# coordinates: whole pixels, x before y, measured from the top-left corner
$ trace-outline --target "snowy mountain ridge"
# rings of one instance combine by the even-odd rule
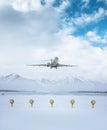
[[[83,91],[92,91],[103,92],[107,91],[107,83],[98,82],[94,81],[86,80],[81,78],[73,77],[69,77],[62,80],[51,80],[45,79],[37,80],[33,80],[21,77],[20,75],[16,74],[12,73],[14,74],[8,74],[10,75],[0,77],[0,91],[3,90],[10,90],[27,91],[44,92],[66,92]]]
[[[8,81],[20,79],[23,78],[19,75],[14,73],[4,76],[3,75],[0,79],[3,80],[7,80]]]

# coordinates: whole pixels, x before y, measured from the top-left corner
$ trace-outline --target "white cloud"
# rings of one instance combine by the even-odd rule
[[[82,10],[84,8],[88,8],[88,3],[89,5],[90,0],[82,0],[83,3],[84,1],[83,7],[82,5]]]
[[[47,6],[48,5],[49,6],[53,4],[55,0],[45,0]]]
[[[58,12],[61,12],[70,5],[70,4],[69,0],[62,0],[62,2],[58,8],[57,9]]]
[[[32,46],[22,44],[22,45],[17,44],[17,40],[15,45],[14,46],[10,44],[6,50],[5,45],[1,46],[0,44],[1,51],[0,49],[0,64],[4,67],[0,68],[0,72],[4,74],[11,73],[15,72],[20,74],[23,76],[36,79],[37,78],[42,78],[42,77],[55,79],[57,74],[57,79],[59,78],[63,78],[67,76],[80,76],[87,79],[96,80],[105,80],[106,82],[107,72],[107,59],[106,61],[107,53],[107,48],[103,49],[91,46],[90,42],[88,42],[88,41],[78,37],[70,36],[64,34],[62,35],[63,31],[62,33],[56,33],[54,36],[55,38],[53,43],[52,36],[51,39],[49,34],[47,37],[47,41],[42,39],[43,43],[37,46],[38,45],[30,45]],[[48,59],[53,58],[57,55],[60,59],[60,63],[67,64],[76,64],[79,66],[75,68],[66,68],[52,69],[41,67],[26,67],[26,64],[45,63],[40,61]],[[46,42],[51,45],[47,45],[46,46]],[[57,44],[54,46],[51,44]]]
[[[0,0],[0,6],[7,5],[10,1],[11,0]]]
[[[12,3],[12,7],[17,10],[20,11],[26,12],[27,11],[33,10],[40,11],[43,7],[40,2],[40,0],[14,0]]]
[[[107,39],[106,34],[103,36],[99,35],[94,31],[91,31],[87,32],[86,36],[89,41],[94,42],[106,44],[105,43],[107,44]]]
[[[79,66],[76,68],[60,68],[56,71],[57,70],[53,70],[47,69],[45,68],[42,70],[42,68],[37,68],[39,69],[43,71],[45,70],[44,75],[45,73],[48,78],[56,78],[56,74],[57,76],[57,78],[63,78],[67,76],[73,76],[77,75],[83,77],[87,79],[96,80],[105,80],[106,82],[107,71],[107,67],[106,69],[107,64],[107,60],[105,60],[107,56],[107,48],[103,49],[91,46],[89,42],[81,38],[72,36],[66,36],[58,34],[59,41],[60,43],[54,48],[50,48],[44,47],[40,49],[41,48],[36,48],[36,49],[35,53],[32,54],[35,59],[40,59],[36,62],[41,62],[41,60],[46,59],[54,58],[54,56],[58,56],[60,59],[60,63],[67,64],[75,64]],[[38,54],[39,50],[42,50],[42,52],[38,57]],[[49,76],[52,74],[52,77]],[[39,74],[38,75],[39,77]]]
[[[0,15],[1,20],[0,23],[1,30],[0,31],[1,38],[0,39],[0,65],[2,66],[0,69],[1,74],[13,73],[17,73],[21,74],[26,77],[35,78],[44,77],[55,78],[61,77],[63,78],[67,76],[78,75],[89,79],[106,80],[107,74],[107,59],[106,61],[107,53],[107,49],[102,49],[91,46],[90,42],[82,38],[76,37],[69,35],[75,28],[70,29],[69,27],[67,28],[66,26],[62,29],[59,28],[60,18],[59,14],[55,8],[51,7],[52,1],[44,7],[41,6],[39,0],[38,0],[34,8],[32,3],[37,1],[31,1],[27,0],[25,1],[17,0],[12,4],[15,10],[9,9],[4,13],[2,18],[3,9]],[[54,69],[50,70],[49,68],[30,68],[26,67],[26,64],[40,63],[42,59],[43,60],[53,58],[56,56],[60,57],[60,62],[66,64],[75,64],[80,65],[76,68],[60,68],[56,70]],[[95,12],[91,15],[84,14],[79,18],[75,18],[76,23],[82,24],[96,21],[104,17],[106,11],[102,8],[99,8],[98,12]],[[106,34],[103,38],[97,35],[97,33],[93,32],[88,32],[86,37],[90,37],[91,41],[100,41],[104,43],[104,39],[106,39]],[[66,8],[67,4],[63,3],[59,8]],[[37,10],[32,12],[27,10]],[[74,27],[71,22],[70,27]],[[23,12],[15,11],[17,10],[21,10]],[[47,3],[50,1],[48,0]]]
[[[41,11],[45,8],[52,8],[52,4],[53,4],[55,0],[45,0],[45,5],[43,5],[45,6],[41,5],[41,0],[15,0],[11,3],[12,5],[12,7],[16,10],[20,11],[25,12],[33,10],[37,11]],[[61,4],[58,8],[54,8],[57,10],[55,11],[62,12],[69,4],[69,0],[63,0]]]
[[[77,25],[82,25],[87,24],[92,22],[96,22],[104,18],[105,15],[106,17],[106,10],[102,8],[99,8],[97,12],[96,11],[92,14],[83,14],[79,17],[73,18],[71,18],[71,22],[75,23]]]

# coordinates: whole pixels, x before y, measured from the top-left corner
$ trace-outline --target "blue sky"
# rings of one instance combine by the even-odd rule
[[[107,55],[107,29],[106,25],[107,21],[107,0],[47,0],[0,0],[0,37],[1,35],[0,42],[0,64],[1,66],[0,71],[0,75],[3,75],[11,73],[18,73],[26,77],[32,78],[36,79],[37,74],[39,78],[46,77],[50,77],[55,78],[56,73],[59,78],[64,78],[68,76],[79,76],[84,77],[88,79],[99,80],[106,80],[107,74],[107,63],[106,59]],[[46,68],[29,68],[25,67],[26,64],[33,63],[42,63],[41,60],[45,59],[49,59],[54,57],[57,56],[60,58],[60,62],[70,64],[78,64],[79,68],[68,69],[66,68],[57,70],[50,70]],[[65,76],[62,76],[64,72]]]

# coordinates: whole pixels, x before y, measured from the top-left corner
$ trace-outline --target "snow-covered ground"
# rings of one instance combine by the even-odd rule
[[[0,98],[0,130],[107,130],[107,96],[90,96],[66,95],[5,95],[1,95]],[[31,108],[29,103],[29,99],[34,99],[35,102],[33,108]],[[55,103],[53,108],[50,107],[49,99],[54,99]],[[89,102],[93,99],[97,101],[94,108],[91,107],[91,103]],[[12,97],[13,98],[15,102],[13,108],[10,105],[9,101]],[[75,101],[74,108],[71,107],[70,100],[72,99],[76,100]]]
[[[71,77],[56,81],[52,81],[44,79],[40,80],[32,80],[26,79],[16,74],[11,74],[6,76],[0,77],[0,130],[107,130],[107,83],[103,83],[99,82],[84,80],[80,78]],[[54,105],[52,109],[50,106],[50,102],[49,104],[50,99],[54,99]],[[75,101],[74,108],[71,107],[70,100],[72,99],[76,100]],[[93,98],[96,102],[95,106],[96,107],[92,108],[91,103],[91,101]],[[32,99],[35,101],[32,109],[30,105],[29,100]],[[11,100],[10,99],[14,99],[14,103],[12,108],[9,102]]]

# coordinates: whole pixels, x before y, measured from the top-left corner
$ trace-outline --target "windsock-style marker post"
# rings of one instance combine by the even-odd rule
[[[9,99],[11,100],[9,101],[11,105],[11,107],[13,107],[14,101],[13,99]]]
[[[52,99],[50,99],[51,108],[53,108],[54,102],[54,100]]]
[[[32,99],[30,99],[29,102],[31,106],[32,108],[34,104],[34,100]]]
[[[70,99],[70,102],[73,109],[75,102],[75,101],[73,98],[71,101]]]
[[[95,107],[93,106],[97,103],[96,102],[95,100],[91,100],[91,104],[93,109]]]

